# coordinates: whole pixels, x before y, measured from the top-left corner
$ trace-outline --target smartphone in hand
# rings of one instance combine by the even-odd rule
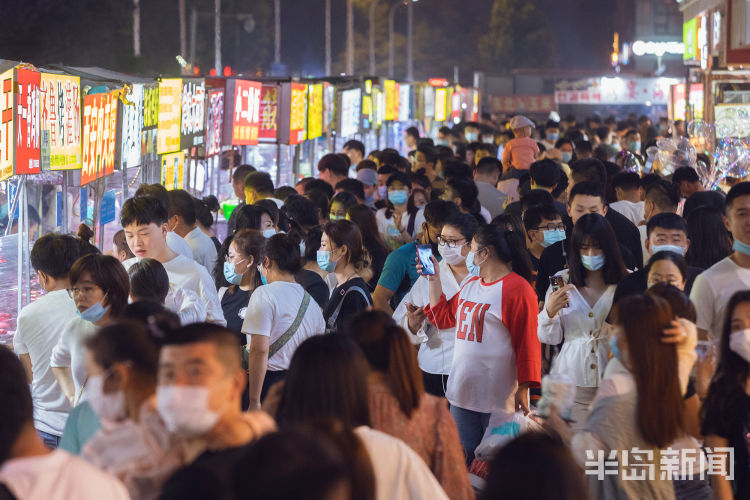
[[[433,262],[431,258],[433,256],[432,249],[431,245],[427,244],[421,244],[417,246],[417,257],[422,267],[422,275],[435,275],[435,270]]]

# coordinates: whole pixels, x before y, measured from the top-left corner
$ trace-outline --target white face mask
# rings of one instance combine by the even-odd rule
[[[750,363],[750,329],[745,329],[743,330],[737,331],[730,334],[729,348],[734,352],[743,358],[746,362]]]
[[[441,242],[438,246],[438,251],[441,257],[445,260],[447,264],[452,265],[458,265],[465,261],[465,257],[460,253],[464,245],[460,245],[452,248]]]
[[[200,386],[182,386],[170,385],[157,387],[157,408],[168,430],[173,433],[177,433],[187,437],[196,437],[206,433],[215,426],[220,417],[219,413],[209,409],[208,404],[210,393],[209,388]]]
[[[120,390],[110,393],[103,393],[103,384],[106,377],[106,371],[103,375],[89,377],[86,386],[86,400],[100,419],[110,421],[116,421],[124,419],[127,416],[125,396],[124,392]]]

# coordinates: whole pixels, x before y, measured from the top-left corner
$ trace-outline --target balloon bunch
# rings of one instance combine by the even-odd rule
[[[695,148],[688,139],[681,137],[676,139],[670,138],[659,139],[655,148],[653,146],[648,150],[649,158],[653,158],[653,162],[651,170],[656,173],[666,176],[672,175],[676,169],[685,166],[695,166],[696,160],[696,152]]]
[[[721,181],[728,178],[741,179],[748,175],[750,168],[750,150],[744,140],[736,137],[727,137],[718,140],[716,148],[713,154],[713,160],[716,168],[720,173]]]
[[[715,119],[716,137],[724,138],[737,137],[746,137],[750,135],[750,116],[746,110],[738,107],[724,106],[717,106],[715,112],[716,115]]]

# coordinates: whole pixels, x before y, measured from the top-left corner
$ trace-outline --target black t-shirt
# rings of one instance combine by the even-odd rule
[[[645,269],[639,269],[639,270],[629,274],[623,278],[617,286],[615,292],[613,299],[613,304],[615,304],[620,300],[628,296],[644,293],[647,288],[647,273]],[[685,293],[689,295],[694,281],[698,274],[704,270],[698,267],[689,266],[685,289]]]
[[[221,302],[222,309],[227,323],[227,327],[240,335],[242,345],[247,343],[245,335],[241,333],[242,325],[244,321],[244,313],[248,305],[250,296],[252,292],[242,290],[238,287],[234,287],[234,291],[226,290],[222,297]]]
[[[305,290],[315,301],[322,309],[327,304],[329,297],[329,290],[328,286],[322,278],[318,274],[313,271],[303,269],[296,274],[295,275],[295,281],[302,286]]]
[[[161,491],[160,500],[231,500],[235,499],[234,486],[236,464],[246,452],[247,448],[252,444],[219,451],[206,451],[198,457],[190,464],[177,470],[167,481]]]
[[[241,210],[246,204],[243,199],[236,207],[233,211],[227,223],[227,234],[230,235],[234,233],[236,229],[236,221],[237,217]]]
[[[371,268],[373,275],[368,283],[370,291],[374,291],[383,269],[385,261],[389,253],[389,249],[381,246],[373,246],[367,248],[371,258]]]
[[[340,285],[334,289],[328,302],[322,313],[327,324],[340,302],[343,300],[342,306],[336,319],[334,328],[336,332],[341,331],[343,326],[349,318],[364,310],[372,305],[372,300],[367,283],[360,277],[356,277]],[[345,292],[354,286],[361,288],[366,293],[367,299],[358,291]]]

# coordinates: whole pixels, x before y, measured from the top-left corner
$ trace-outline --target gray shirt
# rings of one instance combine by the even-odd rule
[[[476,181],[476,185],[478,189],[478,199],[481,205],[489,211],[492,219],[504,212],[503,206],[507,196],[490,184],[480,181]]]

